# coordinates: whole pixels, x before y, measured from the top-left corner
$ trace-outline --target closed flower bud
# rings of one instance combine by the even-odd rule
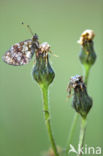
[[[93,103],[91,98],[89,96],[87,92],[87,90],[85,84],[84,84],[82,76],[77,75],[72,77],[71,76],[70,82],[68,87],[68,91],[70,95],[71,93],[72,88],[74,92],[73,97],[73,104],[72,102],[73,107],[76,111],[77,112],[85,119],[92,106],[92,102]]]
[[[55,76],[55,74],[49,62],[49,58],[48,53],[50,49],[50,47],[48,43],[47,42],[43,42],[45,43],[40,44],[38,48],[37,49],[35,55],[36,53],[36,63],[34,67],[33,66],[33,71],[32,73],[33,77],[37,82],[38,83],[40,84],[38,85],[44,85],[49,86],[52,82]]]
[[[79,57],[82,64],[91,66],[92,65],[93,65],[96,59],[96,54],[94,50],[93,39],[95,35],[93,31],[91,30],[85,30],[81,35],[80,40],[78,42],[81,46],[81,51]]]

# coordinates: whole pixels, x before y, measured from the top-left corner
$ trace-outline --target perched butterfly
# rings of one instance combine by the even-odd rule
[[[2,58],[5,63],[16,66],[20,66],[26,64],[28,64],[32,58],[34,54],[36,49],[39,49],[39,43],[37,34],[35,34],[32,39],[26,40],[19,43],[14,44],[5,54]]]
[[[19,66],[27,64],[30,62],[35,52],[37,58],[38,57],[41,55],[47,59],[48,55],[48,52],[52,52],[50,50],[50,45],[46,42],[44,42],[40,44],[38,40],[38,36],[37,34],[33,35],[33,33],[29,25],[27,25],[27,27],[32,35],[33,36],[32,39],[29,39],[15,44],[7,51],[6,52],[4,56],[2,58],[4,62],[10,65]],[[23,25],[25,24],[23,23],[22,23]]]

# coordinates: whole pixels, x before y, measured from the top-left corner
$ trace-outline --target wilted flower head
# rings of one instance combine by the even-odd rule
[[[79,44],[83,46],[85,43],[86,42],[93,40],[93,39],[95,35],[93,31],[93,30],[88,29],[86,30],[82,33],[79,41],[78,42]]]
[[[91,66],[92,65],[93,65],[96,59],[96,56],[93,45],[93,40],[95,35],[93,31],[94,30],[88,30],[90,29],[86,30],[82,33],[79,41],[78,42],[81,46],[81,51],[79,57],[82,64]]]
[[[72,88],[74,92],[73,97],[73,104],[72,102],[73,107],[76,111],[76,112],[80,113],[80,114],[83,118],[87,118],[86,117],[92,106],[92,100],[89,96],[87,92],[87,90],[85,84],[84,84],[82,76],[77,75],[75,76],[74,76],[70,78],[70,82],[68,88],[69,95],[71,94]]]
[[[48,53],[50,49],[50,45],[46,42],[42,42],[44,43],[40,44],[40,48],[42,53],[45,52],[47,52]]]
[[[36,51],[36,56],[38,57],[43,56],[41,57],[47,58],[48,57],[48,53],[50,49],[50,45],[46,42],[44,42],[40,44],[39,45]]]
[[[50,82],[51,84],[55,76],[55,74],[49,62],[49,56],[48,52],[50,51],[50,45],[46,42],[42,42],[44,43],[39,44],[38,48],[37,48],[35,53],[36,55],[36,65],[34,66],[32,74],[34,79],[41,85],[45,85],[49,86]]]
[[[71,88],[76,89],[76,87],[80,86],[78,87],[83,88],[83,84],[84,86],[83,81],[83,77],[78,75],[74,76],[73,75],[70,79],[69,85],[67,89],[69,93],[70,95],[71,93],[71,89],[73,89]]]

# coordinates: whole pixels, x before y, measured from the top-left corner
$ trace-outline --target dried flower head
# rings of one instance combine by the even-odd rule
[[[77,42],[81,45],[83,45],[85,42],[93,40],[93,39],[95,35],[93,31],[93,30],[88,29],[86,30],[82,33],[79,41]]]
[[[40,48],[42,53],[46,53],[49,52],[50,49],[50,45],[46,42],[42,42],[44,43],[40,44],[40,47],[38,48]]]
[[[67,90],[69,93],[70,94],[71,94],[71,90],[74,89],[79,86],[82,90],[83,86],[83,77],[78,75],[74,76],[73,75],[70,79],[69,85],[67,89]]]
[[[72,102],[73,107],[76,111],[76,112],[80,113],[80,114],[83,118],[87,118],[86,117],[92,106],[92,100],[89,96],[87,92],[87,90],[85,84],[84,84],[82,76],[78,75],[74,76],[70,78],[70,82],[68,88],[69,96],[71,93],[72,88],[74,92],[73,97],[73,104]]]
[[[36,57],[38,57],[42,56],[44,58],[48,58],[48,53],[50,50],[50,45],[46,42],[42,42],[44,43],[41,43],[38,47],[36,51]]]

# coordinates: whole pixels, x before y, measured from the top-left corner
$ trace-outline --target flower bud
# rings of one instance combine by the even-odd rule
[[[33,68],[33,72],[32,73],[33,77],[37,82],[38,83],[40,84],[38,85],[44,85],[49,86],[52,82],[55,76],[55,74],[49,62],[49,58],[48,53],[50,49],[50,47],[48,43],[47,42],[43,42],[45,43],[40,44],[36,51],[36,64]]]
[[[71,93],[72,88],[74,92],[73,97],[73,101],[72,103],[73,107],[76,111],[77,112],[85,119],[92,106],[92,102],[93,103],[91,98],[89,96],[87,92],[87,90],[85,84],[84,84],[82,76],[77,75],[72,77],[71,76],[70,82],[68,87],[68,91],[70,95]]]
[[[95,35],[93,31],[91,30],[85,30],[81,35],[80,40],[78,42],[81,46],[81,51],[79,57],[82,64],[91,66],[92,65],[93,65],[96,59],[96,54],[94,50],[93,41],[93,39]]]

